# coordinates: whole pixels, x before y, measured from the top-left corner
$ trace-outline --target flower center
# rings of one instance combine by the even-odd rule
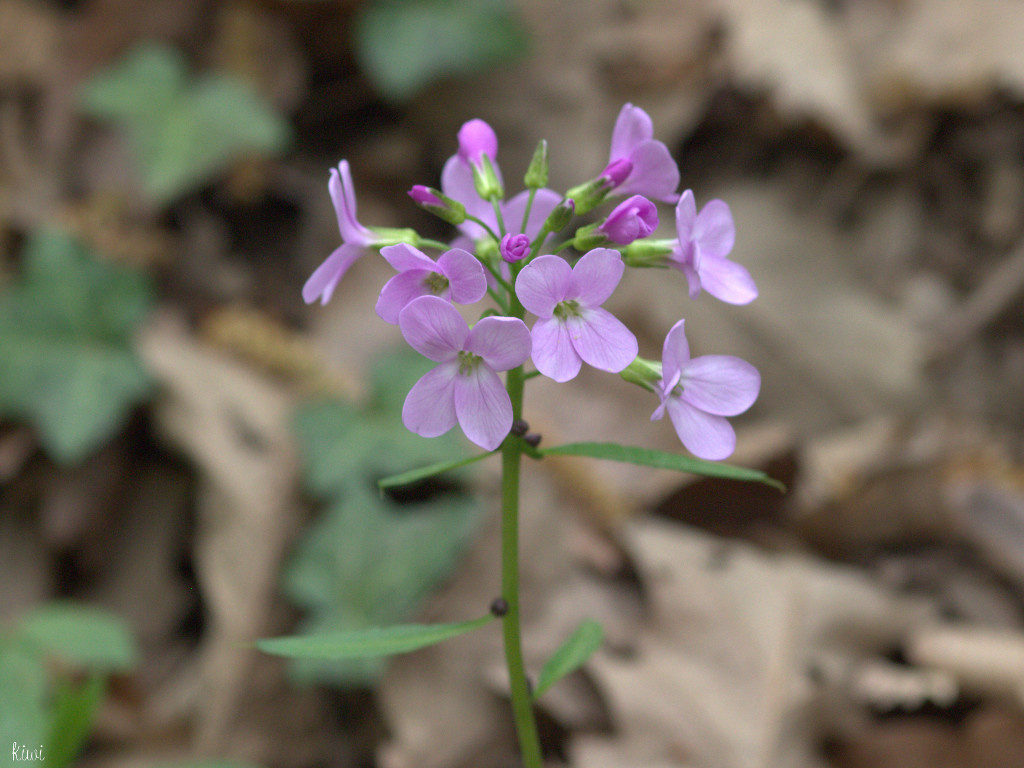
[[[578,301],[571,299],[567,299],[557,303],[553,311],[553,315],[560,320],[566,320],[572,317],[581,317],[580,307]]]
[[[446,276],[437,272],[431,272],[428,276],[424,278],[423,283],[424,287],[433,295],[437,296],[442,294],[449,286],[450,282]]]
[[[464,350],[458,351],[459,371],[459,375],[469,375],[473,373],[481,362],[482,358],[474,353]]]

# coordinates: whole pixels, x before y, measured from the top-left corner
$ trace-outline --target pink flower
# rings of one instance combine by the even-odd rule
[[[462,249],[452,249],[441,255],[436,262],[417,249],[406,243],[381,248],[381,254],[399,273],[384,285],[376,305],[377,314],[388,323],[397,324],[402,309],[419,296],[433,295],[460,304],[470,304],[480,300],[487,291],[487,283],[484,268],[476,257]]]
[[[754,366],[734,356],[711,355],[691,358],[684,330],[684,320],[679,320],[669,332],[663,344],[662,376],[659,395],[661,403],[651,416],[652,420],[662,419],[666,411],[683,445],[697,457],[710,460],[721,460],[731,455],[735,447],[735,432],[725,417],[737,415],[747,410],[758,397],[760,385],[760,375]]]
[[[676,208],[676,227],[678,240],[669,259],[669,264],[681,270],[688,279],[690,298],[695,298],[702,289],[724,302],[737,305],[747,304],[757,297],[758,291],[747,269],[727,258],[733,247],[735,239],[735,227],[728,204],[720,200],[710,200],[698,215],[692,191],[686,190],[680,198]]]
[[[637,356],[638,346],[635,336],[617,319],[601,306],[617,287],[625,268],[618,251],[597,247],[581,257],[573,268],[560,257],[552,255],[540,256],[528,264],[518,276],[515,287],[516,294],[526,309],[538,317],[531,332],[534,364],[541,373],[559,382],[568,381],[577,375],[583,362],[602,370],[617,372],[627,367]]]
[[[665,202],[675,202],[680,178],[678,167],[665,144],[653,139],[653,122],[644,110],[627,103],[623,107],[616,121],[611,141],[609,163],[602,175],[606,176],[614,186],[610,192],[620,195],[639,194]]]
[[[655,205],[641,195],[634,195],[619,204],[597,228],[598,232],[605,234],[609,240],[620,245],[627,245],[635,240],[646,237],[652,233],[658,226],[658,215]]]
[[[306,282],[302,290],[303,299],[308,304],[320,299],[322,305],[326,305],[338,284],[351,265],[366,252],[366,248],[374,243],[374,235],[370,230],[359,223],[356,218],[356,199],[348,162],[342,159],[337,169],[331,169],[328,189],[336,212],[342,243],[314,272]]]
[[[496,159],[498,144],[493,130],[483,120],[471,120],[463,125],[459,132],[459,151],[447,160],[442,170],[441,187],[443,194],[464,205],[467,214],[483,221],[496,234],[500,229],[492,202],[479,197],[474,180],[473,165],[479,165],[481,156],[486,154],[500,183],[501,172]],[[531,240],[538,235],[546,219],[563,197],[549,189],[541,188],[536,191],[524,232]],[[529,198],[529,190],[524,190],[510,199],[501,201],[499,205],[507,231],[516,233],[520,231]],[[458,225],[460,232],[472,242],[486,235],[485,229],[473,221],[467,220]],[[469,243],[456,243],[470,248]]]
[[[400,312],[399,325],[405,340],[416,350],[439,365],[419,379],[407,395],[402,412],[403,423],[410,431],[425,437],[434,437],[445,433],[458,423],[471,441],[488,451],[496,449],[510,431],[513,419],[511,400],[497,373],[520,366],[530,355],[530,333],[520,319],[492,315],[479,320],[470,331],[465,320],[451,304],[436,296],[423,296],[412,301]]]

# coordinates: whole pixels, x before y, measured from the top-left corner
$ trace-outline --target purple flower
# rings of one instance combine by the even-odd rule
[[[356,198],[348,162],[342,159],[337,169],[331,169],[328,188],[336,213],[343,243],[314,271],[302,289],[303,300],[308,304],[319,298],[322,305],[326,305],[341,279],[352,264],[366,252],[366,248],[374,243],[374,235],[370,230],[359,223],[356,218]]]
[[[448,197],[463,204],[468,215],[484,221],[493,233],[498,233],[500,229],[493,204],[479,195],[474,181],[473,164],[479,164],[481,155],[487,155],[499,182],[502,177],[496,158],[498,145],[496,136],[488,124],[481,120],[470,120],[459,131],[459,151],[445,162],[441,176],[441,191]],[[536,191],[524,232],[531,240],[539,233],[545,221],[563,197],[549,189],[541,188]],[[500,202],[499,207],[508,231],[515,233],[520,231],[529,198],[529,190],[524,190],[509,200]],[[485,236],[486,230],[474,221],[466,220],[458,225],[460,232],[472,242]]]
[[[702,289],[724,302],[738,305],[747,304],[757,297],[758,291],[747,269],[727,258],[733,247],[735,239],[735,227],[728,204],[720,200],[710,200],[698,215],[692,191],[686,190],[680,198],[676,208],[676,226],[678,241],[669,257],[669,263],[682,271],[688,280],[690,297],[695,298]]]
[[[441,255],[436,262],[412,246],[403,243],[382,248],[380,253],[399,273],[384,285],[376,305],[377,314],[386,322],[397,324],[402,310],[411,302],[421,296],[433,295],[460,304],[469,304],[480,300],[486,292],[487,284],[484,268],[476,257],[462,249],[452,249]]]
[[[733,356],[711,355],[691,358],[684,330],[684,320],[679,320],[668,333],[663,346],[662,377],[659,395],[661,403],[651,416],[652,420],[660,419],[667,412],[683,445],[697,457],[710,460],[721,460],[731,455],[735,447],[735,432],[725,417],[738,415],[748,409],[758,397],[761,376],[753,365]]]
[[[611,241],[621,245],[627,245],[635,240],[649,236],[658,226],[658,216],[656,206],[641,195],[634,195],[621,203],[609,214],[605,221],[597,227],[597,231],[602,232]]]
[[[665,202],[675,202],[680,177],[678,167],[665,144],[653,139],[653,123],[644,110],[628,103],[620,111],[612,135],[609,163],[602,175],[607,177],[613,185],[612,192],[619,195],[640,194]]]
[[[517,296],[525,308],[538,317],[532,331],[534,364],[541,373],[559,382],[568,381],[577,375],[583,362],[602,370],[617,372],[628,366],[638,354],[636,337],[616,318],[600,306],[612,293],[620,281],[625,267],[618,251],[598,247],[587,253],[572,267],[560,257],[552,255],[540,256],[528,264],[518,276],[515,288]]]
[[[499,249],[502,259],[508,263],[513,263],[521,260],[527,256],[531,249],[530,238],[524,234],[512,234],[510,233],[503,236],[499,245]]]
[[[417,205],[430,205],[438,207],[443,207],[445,203],[432,192],[430,188],[423,185],[415,185],[407,192]]]
[[[488,451],[496,449],[511,429],[513,418],[511,401],[497,373],[517,367],[529,357],[531,345],[529,332],[521,320],[509,317],[489,316],[478,321],[470,331],[465,320],[451,304],[435,296],[424,296],[414,300],[400,312],[399,325],[405,340],[416,350],[439,365],[419,379],[407,395],[402,412],[403,423],[410,431],[425,437],[440,436],[458,423],[471,441]]]

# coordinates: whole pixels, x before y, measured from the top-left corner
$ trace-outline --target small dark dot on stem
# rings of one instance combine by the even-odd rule
[[[509,609],[509,604],[504,598],[499,597],[494,599],[490,605],[490,613],[495,616],[500,618],[507,614]]]
[[[517,419],[513,422],[510,433],[518,437],[523,437],[529,430],[529,425],[524,419]]]
[[[527,433],[523,438],[525,442],[529,445],[534,448],[538,447],[543,437],[538,433]]]

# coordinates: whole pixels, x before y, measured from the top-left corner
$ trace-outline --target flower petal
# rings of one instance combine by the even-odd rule
[[[629,158],[633,149],[641,143],[653,139],[653,124],[648,114],[642,109],[627,102],[622,108],[616,120],[612,135],[609,162],[622,158]]]
[[[342,160],[337,169],[331,169],[328,188],[336,213],[340,233],[343,241],[365,246],[372,242],[372,233],[356,220],[356,198],[349,166],[347,160]]]
[[[565,322],[574,348],[584,362],[598,369],[616,373],[624,369],[636,358],[638,351],[637,339],[629,329],[609,312],[601,308],[593,308],[584,311],[581,317],[572,317]]]
[[[719,460],[727,458],[735,449],[735,433],[730,423],[724,417],[708,414],[676,397],[670,397],[665,406],[673,425],[683,445],[697,457],[709,460]]]
[[[698,244],[702,257],[725,258],[731,251],[735,242],[735,227],[731,211],[727,203],[721,200],[715,199],[708,202],[697,216],[693,228],[692,237]]]
[[[625,269],[625,265],[619,252],[609,248],[595,248],[583,255],[574,265],[565,296],[567,298],[577,299],[584,308],[598,307],[611,296],[620,281]]]
[[[458,361],[452,361],[440,365],[428,372],[413,385],[404,402],[402,414],[403,424],[411,431],[424,437],[435,437],[447,432],[456,424],[457,418],[454,402],[455,381],[458,376]]]
[[[701,410],[720,416],[735,416],[747,410],[757,399],[761,381],[760,374],[753,365],[737,357],[722,355],[707,355],[691,359],[683,368],[681,380],[683,388],[682,399]]]
[[[495,230],[497,225],[492,205],[480,197],[476,190],[471,166],[456,154],[446,161],[441,173],[441,191],[447,196],[463,204],[468,214],[487,222]],[[485,229],[473,221],[467,220],[458,226],[460,232],[474,241],[485,235]]]
[[[629,154],[634,167],[622,184],[615,189],[615,193],[622,195],[639,194],[665,202],[676,202],[676,190],[680,181],[680,173],[677,165],[666,145],[659,141],[651,141],[643,142]]]
[[[419,250],[406,243],[400,243],[395,245],[387,246],[380,249],[380,253],[395,270],[402,272],[409,270],[423,270],[436,271],[437,267],[434,261],[428,256]]]
[[[530,357],[532,345],[530,333],[523,322],[517,318],[494,316],[489,316],[478,321],[471,330],[465,344],[466,350],[480,356],[489,367],[496,371],[505,371],[520,365]]]
[[[692,241],[694,228],[697,217],[696,206],[694,196],[691,190],[685,190],[680,197],[675,210],[675,221],[677,236],[681,243],[688,243]],[[684,248],[684,255],[687,250]]]
[[[663,343],[662,366],[663,380],[667,389],[673,388],[680,378],[683,368],[690,360],[690,352],[685,333],[685,319],[680,319],[669,331]]]
[[[541,188],[536,191],[524,232],[531,240],[537,236],[547,218],[562,200],[561,195],[549,189]],[[529,190],[524,190],[502,204],[502,211],[505,224],[513,231],[518,232],[521,226],[529,197]]]
[[[513,418],[513,410],[509,396],[498,375],[484,364],[480,364],[469,375],[457,375],[454,384],[454,405],[458,421],[468,439],[488,451],[496,449],[511,430]]]
[[[569,286],[573,270],[563,258],[553,255],[544,255],[533,260],[518,275],[515,287],[516,294],[523,305],[529,312],[541,318],[551,317],[556,304],[564,299]]]
[[[487,288],[487,281],[485,271],[479,260],[470,253],[462,249],[453,249],[446,252],[439,257],[437,263],[437,270],[449,279],[452,301],[461,304],[469,304],[477,302],[485,295]]]
[[[741,265],[728,259],[702,257],[699,263],[698,270],[701,287],[709,293],[724,302],[736,305],[748,304],[758,296],[758,290],[748,270]]]
[[[437,296],[428,295],[416,298],[399,313],[399,325],[403,336],[409,344],[421,354],[436,362],[443,362],[454,359],[462,349],[469,332],[466,322],[456,309],[448,302]]]
[[[401,272],[390,279],[383,287],[375,307],[377,314],[386,322],[393,324],[398,324],[401,311],[410,303],[420,296],[429,295],[424,283],[425,279],[434,272],[424,269],[414,269]]]
[[[303,286],[302,293],[304,301],[308,304],[314,302],[319,297],[322,305],[326,305],[338,284],[351,265],[365,253],[365,247],[355,243],[343,243],[316,269]]]
[[[562,321],[554,318],[539,319],[534,325],[531,332],[533,362],[539,372],[559,383],[572,380],[579,372],[582,362],[571,341],[568,329]]]

